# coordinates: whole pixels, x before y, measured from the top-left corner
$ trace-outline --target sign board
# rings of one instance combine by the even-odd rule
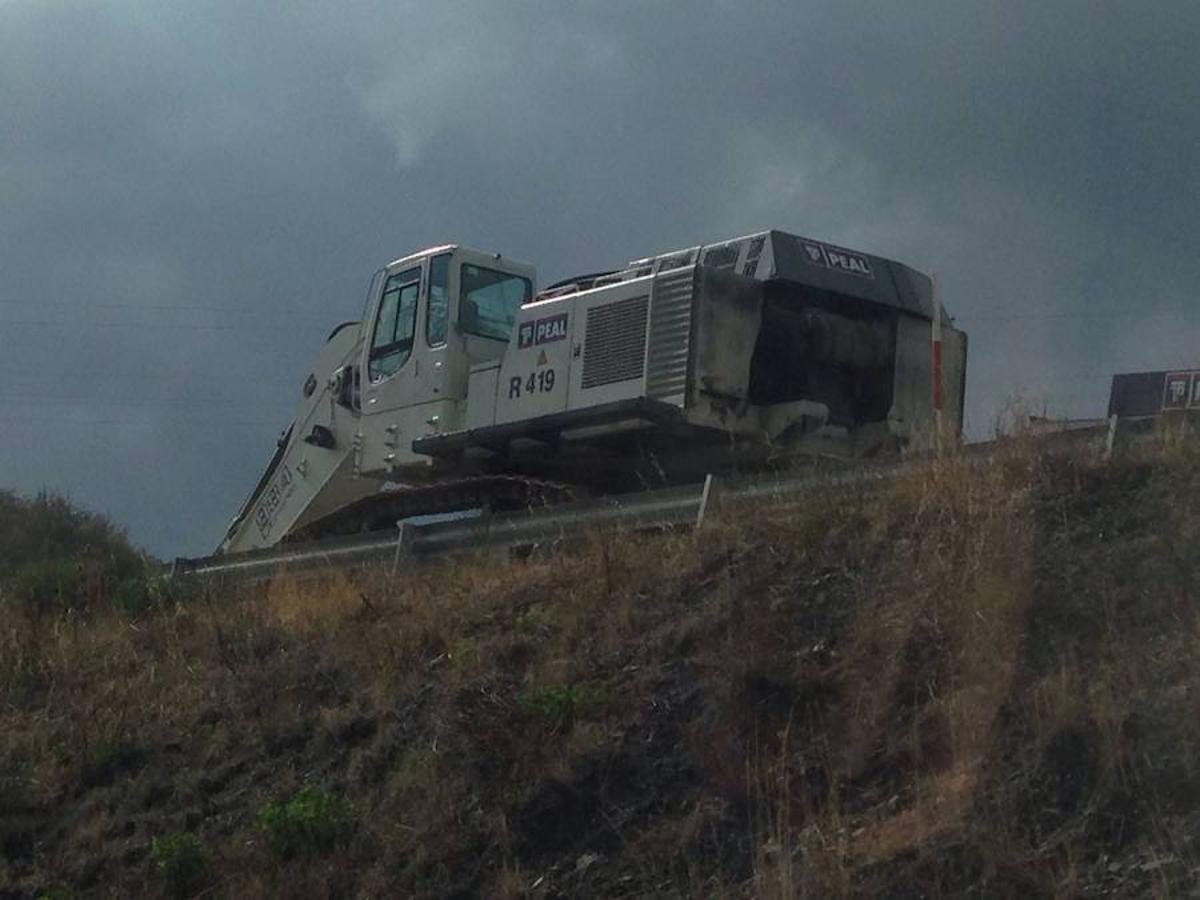
[[[1200,411],[1200,369],[1123,374],[1115,375],[1112,382],[1108,414],[1126,418],[1152,417],[1165,413],[1191,410]]]

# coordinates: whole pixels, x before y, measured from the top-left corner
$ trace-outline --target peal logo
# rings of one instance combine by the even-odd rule
[[[565,313],[538,320],[535,324],[534,343],[539,345],[565,339],[567,335],[568,314]]]
[[[1194,377],[1200,373],[1190,372],[1174,372],[1166,374],[1164,381],[1164,389],[1162,409],[1166,411],[1186,409],[1193,402],[1194,394]]]
[[[518,345],[519,349],[525,349],[533,346],[535,322],[529,321],[520,324],[518,332]]]
[[[866,277],[873,278],[869,262],[864,256],[846,251],[835,251],[826,247],[826,254],[830,268],[841,270]]]
[[[801,245],[811,263],[835,270],[873,279],[874,275],[869,260],[865,255],[851,251],[836,248],[814,242],[802,241]]]
[[[518,349],[526,349],[531,347],[565,339],[567,334],[568,313],[561,314],[523,323],[518,328]]]

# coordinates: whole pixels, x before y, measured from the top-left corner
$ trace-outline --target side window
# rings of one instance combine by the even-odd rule
[[[420,283],[420,270],[418,266],[391,276],[385,284],[372,338],[369,360],[369,375],[371,382],[379,381],[397,372],[411,354],[415,329]]]
[[[517,310],[531,298],[533,284],[527,279],[510,273],[464,264],[461,268],[461,292],[460,325],[465,331],[484,337],[505,341],[509,339]]]
[[[444,254],[432,258],[430,266],[430,279],[426,335],[429,346],[436,346],[445,343],[447,337],[449,310],[448,282],[450,254]]]

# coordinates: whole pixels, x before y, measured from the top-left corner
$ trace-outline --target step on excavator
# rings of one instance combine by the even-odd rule
[[[432,247],[388,263],[371,280],[363,318],[334,328],[303,381],[296,413],[259,481],[228,529],[218,552],[229,553],[382,528],[413,517],[551,503],[573,496],[613,494],[703,479],[705,475],[833,458],[851,462],[928,448],[936,436],[961,432],[968,341],[935,299],[932,279],[899,262],[775,230],[631,261],[625,268],[572,278],[537,291],[533,266],[453,244]]]

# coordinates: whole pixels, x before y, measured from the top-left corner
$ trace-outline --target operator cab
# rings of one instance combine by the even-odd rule
[[[361,366],[363,389],[362,409],[365,415],[444,401],[465,401],[471,365],[499,360],[506,350],[518,309],[534,296],[535,268],[495,254],[488,254],[455,245],[441,245],[395,260],[383,268],[373,282],[365,317]],[[445,413],[429,413],[444,423]]]

